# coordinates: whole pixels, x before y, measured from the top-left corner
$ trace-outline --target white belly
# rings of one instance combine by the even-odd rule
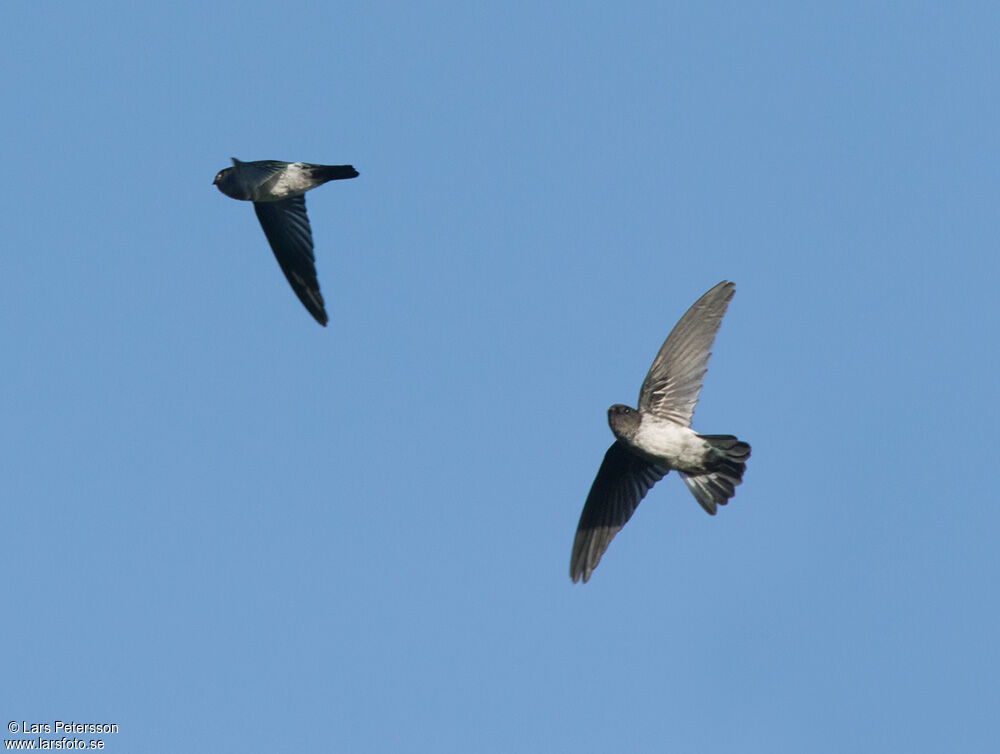
[[[649,458],[661,464],[680,471],[690,470],[696,471],[701,469],[709,445],[696,434],[692,429],[645,414],[632,441],[636,448]]]
[[[302,194],[314,185],[309,175],[304,168],[303,163],[296,162],[288,165],[279,178],[270,188],[274,196],[284,198]]]

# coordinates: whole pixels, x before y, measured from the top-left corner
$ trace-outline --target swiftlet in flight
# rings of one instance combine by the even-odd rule
[[[313,317],[324,327],[328,320],[316,273],[312,234],[305,206],[304,193],[331,180],[355,178],[360,174],[351,165],[331,166],[299,162],[265,161],[242,162],[232,157],[233,166],[219,171],[213,182],[222,193],[234,199],[252,201],[259,221],[278,263],[296,295]]]
[[[608,422],[616,439],[606,454],[590,490],[580,518],[571,555],[570,572],[571,580],[587,582],[614,536],[624,526],[650,488],[673,468],[699,503],[711,516],[735,494],[735,486],[740,484],[752,448],[732,435],[699,435],[689,427],[711,354],[711,348],[735,288],[732,282],[722,281],[702,296],[679,320],[661,347],[641,387],[637,409],[616,403],[608,409]]]

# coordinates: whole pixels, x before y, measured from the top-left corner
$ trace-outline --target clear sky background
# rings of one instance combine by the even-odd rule
[[[5,721],[117,722],[106,751],[557,752],[988,752],[1000,747],[998,622],[998,195],[1000,191],[1000,11],[994,3],[865,2],[505,3],[4,3],[0,282],[3,649],[0,713]],[[570,547],[581,507],[611,437],[604,412],[614,402],[632,403],[660,343],[690,304],[722,278],[737,283],[693,421],[699,432],[737,434],[754,446],[742,488],[716,518],[707,517],[673,473],[652,490],[585,586],[568,580]],[[354,164],[361,177],[320,187],[307,198],[330,325],[321,329],[294,298],[248,205],[225,198],[210,183],[231,157]]]

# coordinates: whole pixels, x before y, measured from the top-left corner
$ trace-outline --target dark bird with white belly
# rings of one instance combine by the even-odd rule
[[[213,182],[223,194],[235,199],[253,202],[256,214],[277,261],[296,295],[315,320],[325,327],[328,320],[316,273],[312,233],[306,211],[304,193],[329,181],[356,177],[360,174],[351,165],[331,166],[298,162],[264,161],[242,162],[232,157],[233,167],[220,170]]]
[[[649,489],[672,469],[676,470],[699,504],[711,515],[728,502],[741,482],[751,450],[750,445],[731,435],[700,435],[689,427],[711,354],[712,345],[735,288],[732,282],[723,281],[704,294],[680,319],[662,345],[642,385],[636,409],[617,403],[608,410],[608,422],[616,439],[607,452],[584,505],[572,549],[570,575],[573,581],[587,581],[613,538],[627,522]]]

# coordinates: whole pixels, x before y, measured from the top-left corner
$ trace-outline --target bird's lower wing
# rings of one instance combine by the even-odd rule
[[[631,517],[640,502],[651,487],[667,473],[668,469],[653,464],[631,453],[617,440],[607,451],[587,498],[579,522],[571,554],[570,575],[574,583],[581,579],[586,583],[613,538]]]
[[[316,273],[312,234],[306,211],[304,194],[275,202],[255,202],[254,207],[259,221],[274,254],[286,278],[300,301],[318,322],[325,326],[328,320]]]

